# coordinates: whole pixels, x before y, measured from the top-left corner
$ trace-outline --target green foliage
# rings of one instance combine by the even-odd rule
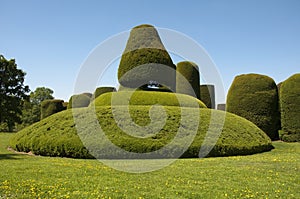
[[[41,87],[37,87],[35,91],[30,93],[30,102],[34,105],[40,105],[42,101],[47,100],[49,100],[54,99],[53,94],[53,90],[49,89],[51,88]]]
[[[22,123],[21,125],[17,125],[17,130],[19,130],[36,122],[40,120],[41,118],[41,102],[43,102],[45,100],[50,100],[55,98],[52,96],[53,92],[54,91],[50,89],[45,87],[37,87],[35,91],[30,93],[30,100],[28,101],[24,101],[22,113],[22,118],[21,116]]]
[[[66,109],[65,108],[63,105],[64,101],[63,100],[59,100],[55,99],[57,100],[44,100],[41,104],[41,119],[43,119],[49,116],[59,112]]]
[[[8,60],[5,59],[4,56],[0,55],[0,111],[0,124],[4,123],[7,124],[8,131],[12,131],[14,127],[15,123],[21,123],[22,106],[24,101],[28,99],[27,93],[30,91],[28,86],[25,86],[24,83],[26,73],[20,69],[18,69],[14,59]]]
[[[116,92],[116,88],[112,87],[100,87],[96,88],[96,89],[92,97],[91,96],[91,100],[93,100],[100,96],[101,95],[108,92]]]
[[[185,61],[177,63],[177,69],[176,67],[177,72],[176,81],[176,92],[179,93],[190,95],[199,99],[200,99],[200,88],[199,86],[200,82],[200,78],[198,66],[194,63],[192,62]]]
[[[53,115],[18,132],[11,141],[11,145],[15,150],[28,152],[31,151],[35,154],[51,156],[64,156],[78,158],[91,158],[78,136],[85,137],[84,142],[94,147],[89,150],[100,154],[102,158],[120,158],[114,149],[109,147],[103,138],[99,134],[99,124],[105,133],[105,137],[109,139],[115,145],[131,152],[144,153],[158,150],[174,139],[180,127],[181,111],[185,111],[185,117],[190,119],[190,122],[194,122],[195,114],[199,114],[195,108],[167,106],[164,107],[166,115],[162,114],[160,109],[151,109],[151,113],[156,118],[152,121],[154,126],[160,125],[163,120],[164,123],[163,128],[157,132],[153,132],[145,126],[149,123],[150,119],[149,112],[151,106],[115,106],[112,108],[109,106],[97,106],[99,107],[77,109],[76,115],[85,126],[78,133],[71,110],[64,111]],[[197,157],[208,129],[210,126],[210,138],[214,136],[215,130],[221,128],[222,132],[215,146],[213,140],[207,141],[203,147],[214,147],[208,156],[217,156],[240,155],[251,154],[270,150],[272,147],[271,142],[267,135],[252,123],[245,119],[232,114],[221,111],[206,109],[200,109],[200,120],[199,127],[194,140],[188,150],[184,153],[183,157]],[[180,150],[183,144],[193,132],[193,127],[185,128],[177,138],[175,145]],[[140,125],[145,127],[147,133],[141,137],[134,137],[130,135],[141,132],[127,132],[133,121]],[[126,133],[122,130],[113,117],[117,114],[119,119],[127,128]],[[173,149],[163,152],[167,157],[172,157]],[[223,120],[218,118],[226,117],[223,129],[219,122]],[[212,110],[217,118],[211,120]],[[93,117],[95,113],[99,122],[95,122]],[[129,107],[131,117],[126,116]],[[111,94],[110,92],[103,95]]]
[[[214,85],[200,85],[200,100],[203,101],[208,108],[215,109],[215,90]]]
[[[300,74],[299,73],[293,75],[283,82],[280,89],[280,97],[281,117],[282,133],[283,131],[281,139],[285,141],[300,141],[300,120],[299,122],[300,114]]]
[[[245,75],[240,75],[235,78],[229,90],[227,97],[226,109],[230,112],[236,114],[245,118],[249,120],[255,124],[260,128],[273,140],[279,139],[278,132],[280,125],[280,114],[278,108],[278,92],[277,87],[273,79],[269,77],[263,75],[255,74],[249,74]]]
[[[77,95],[75,95],[71,96],[69,100],[69,102],[67,106],[68,109],[74,108],[78,108],[85,107],[89,106],[91,98],[89,94],[85,93]]]
[[[144,85],[149,83],[151,81],[155,81],[162,85],[168,87],[175,92],[176,80],[176,67],[173,63],[170,56],[164,47],[156,30],[153,26],[149,25],[141,25],[132,29],[125,49],[122,56],[118,70],[118,79],[121,85],[132,88],[137,88]]]
[[[193,107],[197,106],[201,108],[206,108],[206,106],[199,100],[193,97],[186,95],[182,94],[162,92],[146,91],[134,91],[136,92],[128,91],[121,91],[117,92],[111,93],[106,93],[97,98],[90,106],[99,106],[122,105],[154,105],[158,104],[164,106],[176,106],[189,107]]]

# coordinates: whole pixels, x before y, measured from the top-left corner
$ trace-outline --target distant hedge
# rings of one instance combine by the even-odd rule
[[[175,93],[160,92],[148,91],[134,91],[136,92],[128,91],[121,91],[117,92],[111,93],[106,93],[95,99],[91,106],[95,105],[96,106],[112,106],[112,98],[113,100],[113,105],[153,105],[172,106],[193,107],[206,108],[205,104],[199,100],[193,97],[187,95]]]
[[[59,100],[56,99],[52,100],[44,100],[41,104],[41,119],[43,119],[51,115],[66,109],[65,105],[64,107],[64,102],[63,100]]]
[[[214,85],[200,85],[200,100],[205,103],[205,104],[208,108],[215,109],[215,90]]]
[[[84,94],[75,95],[71,96],[69,100],[68,107],[68,109],[75,108],[88,107],[88,106],[90,103],[91,97],[90,99],[89,95],[82,93]]]
[[[115,92],[116,90],[116,88],[114,87],[100,87],[96,88],[96,89],[94,93],[91,97],[91,100],[93,100],[100,96],[101,95],[108,92]]]
[[[183,61],[178,63],[176,68],[177,72],[176,81],[176,92],[179,93],[190,95],[199,99],[200,99],[200,85],[199,87],[200,82],[200,78],[198,66],[195,63],[187,61]]]
[[[217,106],[217,110],[220,110],[225,111],[226,109],[226,104],[218,104]]]
[[[280,127],[280,115],[278,107],[278,103],[279,99],[277,86],[272,78],[264,75],[254,74],[247,74],[243,75],[236,76],[227,94],[226,111],[236,114],[245,118],[249,120],[255,124],[260,128],[273,140],[279,139],[278,131]]]
[[[175,91],[176,82],[176,67],[173,63],[170,56],[166,50],[155,28],[151,25],[144,25],[136,26],[131,30],[129,38],[125,49],[122,55],[120,63],[118,70],[118,79],[121,85],[126,87],[133,88],[137,88],[146,84],[147,84],[151,81],[155,81],[164,86],[166,86]]]
[[[282,130],[280,135],[282,140],[294,142],[295,141],[299,142],[300,140],[300,73],[293,75],[286,80],[281,84],[280,91],[281,122]]]

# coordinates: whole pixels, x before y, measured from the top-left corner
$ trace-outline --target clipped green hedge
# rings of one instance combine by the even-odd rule
[[[66,109],[66,107],[64,105],[64,101],[62,100],[55,99],[53,100],[44,100],[41,104],[41,119],[43,119],[51,115],[59,112]]]
[[[193,126],[181,126],[181,111],[184,110],[189,124],[194,122],[195,115],[199,114],[198,109],[192,108],[168,107],[164,107],[166,114],[165,119],[158,109],[151,110],[155,118],[153,126],[160,126],[161,122],[165,120],[163,127],[157,132],[153,132],[145,126],[146,134],[141,137],[137,137],[131,136],[131,133],[141,133],[139,132],[124,132],[113,118],[116,114],[126,127],[130,128],[133,120],[142,126],[149,124],[149,112],[150,106],[129,106],[131,118],[126,116],[129,107],[124,106],[114,107],[113,109],[109,106],[99,106],[94,109],[88,108],[77,109],[76,117],[80,118],[80,122],[86,126],[75,125],[72,110],[64,111],[51,116],[20,131],[11,139],[10,144],[15,150],[27,152],[31,151],[35,154],[39,155],[81,158],[92,158],[87,149],[88,148],[91,154],[97,154],[97,157],[106,158],[125,158],[105,142],[106,138],[116,146],[126,151],[138,153],[129,156],[126,158],[142,158],[142,153],[157,151],[158,155],[162,147],[169,143],[177,136],[175,143],[174,148],[170,148],[163,153],[166,158],[172,158],[175,149],[181,149],[181,143],[187,141],[193,133]],[[212,147],[212,149],[208,156],[246,155],[267,151],[273,149],[271,141],[265,133],[252,123],[236,115],[222,111],[207,109],[200,109],[200,117],[198,130],[189,148],[181,157],[198,157],[200,148],[205,149]],[[222,132],[218,138],[216,144],[212,138],[216,136],[214,133],[218,128],[222,128]],[[102,137],[99,133],[99,124],[105,133],[105,137]],[[211,126],[209,138],[203,143],[208,131]],[[87,144],[87,148],[83,146],[79,136],[83,138],[83,142]],[[224,126],[219,122],[226,116]],[[94,111],[99,122],[95,122],[94,116]],[[177,135],[179,127],[184,131]],[[216,117],[211,121],[212,111]],[[78,133],[76,128],[82,129]]]
[[[208,108],[215,109],[215,90],[214,85],[200,85],[200,100],[203,101]]]
[[[69,100],[69,102],[67,106],[68,109],[75,108],[88,107],[90,103],[91,99],[90,95],[86,93],[82,93],[84,94],[75,95],[71,96]]]
[[[278,107],[278,100],[279,102],[277,86],[272,78],[264,75],[254,74],[246,74],[244,75],[240,75],[235,78],[230,88],[227,96],[226,109],[228,111],[243,117],[249,120],[255,124],[260,128],[273,140],[279,139],[278,131],[280,127],[280,115]]]
[[[101,95],[108,92],[116,92],[116,88],[114,87],[100,87],[96,88],[96,89],[94,93],[91,97],[91,100],[93,100],[100,96]]]
[[[172,106],[193,107],[206,108],[205,104],[199,100],[193,97],[187,95],[175,93],[160,92],[148,91],[137,91],[133,92],[129,91],[118,91],[120,92],[106,93],[95,99],[93,103],[89,106],[108,106],[112,105],[112,98],[113,100],[113,105],[156,105],[158,104],[164,106]]]
[[[162,85],[170,88],[171,90],[175,91],[176,82],[176,67],[173,63],[170,56],[166,50],[159,36],[157,30],[153,26],[149,25],[140,25],[132,29],[125,49],[122,55],[120,63],[118,70],[118,79],[121,85],[131,88],[137,88],[149,83],[151,81],[155,81]]]
[[[280,91],[280,96],[281,118],[281,124],[282,128],[281,135],[281,139],[285,141],[291,141],[295,142],[295,141],[299,142],[300,140],[300,74],[298,73],[293,75],[286,80],[281,84]]]
[[[176,68],[177,72],[176,81],[176,92],[179,93],[190,95],[199,99],[200,99],[200,85],[199,87],[200,82],[200,78],[198,66],[195,63],[187,61],[183,61],[178,63]]]

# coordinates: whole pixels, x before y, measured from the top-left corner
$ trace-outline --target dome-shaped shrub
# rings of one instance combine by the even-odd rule
[[[53,100],[44,100],[41,104],[41,119],[43,119],[51,115],[66,109],[66,107],[64,105],[64,101],[62,100],[55,99]]]
[[[229,112],[236,114],[245,118],[249,120],[255,124],[260,128],[273,140],[278,139],[278,132],[280,125],[280,114],[278,108],[278,93],[277,86],[272,78],[263,75],[255,74],[247,74],[245,75],[240,75],[235,78],[229,90],[227,97],[226,110]]]
[[[208,108],[215,109],[215,90],[214,85],[200,85],[200,100],[205,103]]]
[[[149,119],[149,108],[152,106],[130,106],[130,117],[127,117],[128,107],[126,106],[113,107],[107,106],[99,106],[94,109],[86,108],[79,109],[76,114],[80,117],[83,122],[81,130],[78,130],[78,124],[74,122],[74,117],[71,110],[64,111],[47,118],[16,133],[10,141],[10,145],[13,149],[26,152],[30,151],[36,155],[55,156],[79,158],[92,158],[89,152],[98,156],[98,158],[131,158],[152,158],[146,154],[154,151],[154,158],[161,157],[170,158],[174,158],[174,150],[184,152],[182,143],[186,143],[190,139],[190,135],[196,134],[189,148],[181,157],[199,157],[199,149],[212,148],[208,156],[219,156],[242,155],[252,154],[267,151],[273,149],[271,141],[267,135],[260,129],[252,123],[247,120],[236,115],[216,110],[169,106],[164,107],[166,115],[161,114],[161,110],[152,110],[153,115],[157,117],[153,122],[153,126],[160,125],[162,120],[165,124],[162,129],[157,132],[151,132],[145,137],[131,136],[137,132],[128,131],[125,133],[115,119],[115,113],[119,117],[123,119],[124,124],[132,125],[132,121],[137,121],[148,123]],[[192,124],[196,113],[200,115],[198,130],[188,125],[182,126],[182,118],[181,111],[185,112],[185,118],[189,118]],[[115,149],[121,148],[126,151],[137,153],[130,156],[125,156]],[[161,155],[159,149],[175,140],[174,147],[166,148]],[[211,139],[215,136],[214,131],[207,131],[211,127],[217,131],[222,131],[219,138]],[[216,117],[225,118],[225,122],[223,126],[222,120],[211,119],[212,114]],[[99,134],[99,124],[105,133],[105,135]],[[208,140],[207,133],[213,133]],[[183,131],[178,130],[183,127]]]
[[[90,103],[90,99],[92,99],[86,94],[80,94],[78,95],[74,95],[70,97],[68,105],[68,109],[73,108],[87,107]]]
[[[199,88],[200,80],[199,71],[198,67],[195,63],[187,61],[182,61],[184,62],[179,62],[176,69],[178,73],[177,72],[176,81],[176,92],[179,93],[190,95],[199,99],[200,99],[200,86]],[[189,85],[186,84],[189,83]]]
[[[281,118],[281,124],[282,128],[281,135],[281,139],[285,141],[300,141],[300,75],[299,73],[290,77],[281,84],[280,91],[280,96]]]
[[[173,63],[168,53],[163,45],[158,33],[154,27],[150,25],[142,25],[134,27],[131,31],[129,38],[125,49],[122,55],[120,63],[118,70],[118,77],[119,83],[123,86],[133,88],[137,88],[149,83],[151,81],[156,81],[161,85],[166,86],[175,91],[176,82],[176,67]]]
[[[206,108],[205,104],[199,100],[193,97],[181,94],[175,93],[162,92],[144,91],[134,91],[136,92],[128,91],[120,91],[118,92],[110,93],[106,93],[97,98],[91,105],[100,106],[109,106],[114,105],[112,106],[125,105],[140,105],[138,106],[153,105],[172,106],[183,107],[193,107]]]
[[[96,89],[94,93],[91,97],[91,100],[93,100],[100,96],[101,95],[108,92],[115,92],[116,90],[116,88],[112,87],[100,87],[96,88]]]

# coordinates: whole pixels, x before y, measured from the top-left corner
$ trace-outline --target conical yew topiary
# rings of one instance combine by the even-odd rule
[[[277,86],[272,78],[264,75],[254,74],[247,74],[245,75],[240,75],[235,78],[228,92],[227,97],[226,109],[227,111],[238,115],[247,119],[255,124],[260,128],[273,140],[278,139],[278,131],[280,127],[280,115],[278,107],[278,103],[279,99]]]
[[[131,30],[129,38],[125,49],[122,55],[120,63],[118,70],[118,79],[120,84],[125,87],[134,88],[138,88],[148,84],[151,82],[157,82],[157,84],[165,86],[175,91],[176,82],[176,67],[173,63],[170,56],[166,50],[159,36],[157,30],[153,26],[149,25],[141,25],[135,27]]]

